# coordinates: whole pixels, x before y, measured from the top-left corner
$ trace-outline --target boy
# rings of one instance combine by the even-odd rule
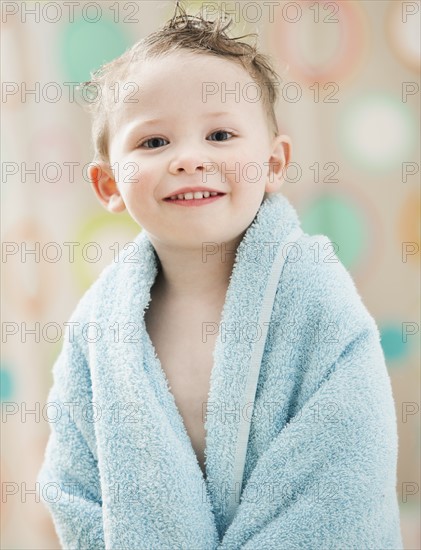
[[[395,481],[397,438],[393,398],[376,326],[342,265],[314,259],[314,245],[329,243],[325,237],[310,237],[302,233],[295,210],[280,193],[283,171],[291,156],[291,140],[278,132],[274,110],[277,95],[275,74],[268,59],[250,46],[226,35],[221,19],[212,23],[182,13],[93,76],[103,95],[93,106],[96,159],[89,173],[95,193],[110,213],[127,210],[142,229],[129,253],[123,251],[117,264],[108,266],[83,297],[71,318],[76,327],[74,339],[66,340],[54,369],[54,384],[48,398],[63,409],[66,402],[92,407],[94,420],[77,408],[54,424],[39,479],[41,485],[57,484],[61,498],[42,492],[63,545],[94,548],[401,548]],[[261,91],[260,101],[250,101],[245,92],[252,81]],[[96,338],[83,330],[94,323]],[[131,93],[120,101],[124,82]]]

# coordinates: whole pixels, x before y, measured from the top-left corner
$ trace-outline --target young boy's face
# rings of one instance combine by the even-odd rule
[[[101,201],[110,211],[117,212],[127,209],[134,220],[145,229],[153,242],[172,246],[200,248],[204,242],[232,242],[247,229],[258,211],[265,192],[280,191],[282,167],[289,161],[290,145],[288,135],[271,138],[262,99],[256,100],[258,89],[251,77],[241,66],[220,57],[197,54],[183,50],[145,63],[133,70],[128,80],[137,84],[139,92],[132,94],[134,86],[120,84],[120,99],[126,98],[111,115],[109,153],[111,166],[101,163],[101,170],[91,169],[90,174],[94,188]],[[215,200],[195,201],[195,206],[188,206],[189,202],[172,202],[168,199],[185,186],[213,190],[224,194]]]

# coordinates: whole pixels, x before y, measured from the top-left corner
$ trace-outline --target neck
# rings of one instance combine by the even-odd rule
[[[173,301],[188,302],[204,302],[210,304],[224,300],[228,286],[234,263],[237,248],[241,241],[245,231],[240,236],[230,242],[220,244],[217,249],[208,252],[203,250],[202,247],[195,249],[175,248],[151,239],[160,263],[158,274],[154,286],[162,298]]]

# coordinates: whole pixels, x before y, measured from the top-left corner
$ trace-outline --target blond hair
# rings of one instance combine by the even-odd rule
[[[182,49],[197,53],[219,56],[241,64],[261,89],[261,94],[273,138],[279,134],[275,112],[275,107],[278,97],[277,85],[280,81],[269,57],[258,52],[256,47],[240,40],[249,36],[257,37],[256,32],[235,38],[230,38],[226,32],[232,23],[225,12],[221,8],[215,21],[208,21],[200,14],[194,16],[186,14],[184,8],[177,2],[174,15],[164,26],[136,43],[119,57],[101,67],[91,74],[91,80],[81,84],[80,89],[94,87],[100,90],[99,98],[87,104],[87,108],[92,116],[92,138],[95,151],[95,159],[109,162],[109,111],[111,107],[109,87],[117,82],[122,81],[136,63],[146,59],[159,57],[171,52]]]

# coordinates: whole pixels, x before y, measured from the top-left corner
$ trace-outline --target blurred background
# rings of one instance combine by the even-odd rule
[[[185,7],[194,15],[202,6],[210,17],[219,3],[233,16],[232,37],[257,31],[261,49],[272,56],[279,73],[288,66],[281,85],[277,114],[280,132],[292,137],[294,155],[282,190],[299,213],[303,229],[310,234],[325,234],[339,246],[338,255],[351,274],[365,304],[378,323],[395,401],[399,432],[398,493],[405,549],[420,549],[420,357],[419,336],[420,314],[420,158],[419,125],[420,103],[420,2],[379,1],[311,1],[285,2],[184,2]],[[51,369],[61,348],[65,325],[80,297],[119,250],[141,230],[126,213],[110,215],[98,202],[87,178],[87,167],[93,157],[89,119],[73,87],[90,78],[90,73],[166,22],[174,13],[174,1],[100,2],[2,2],[2,60],[2,341],[1,380],[2,419],[1,430],[1,546],[6,549],[60,548],[51,520],[35,493],[35,481],[50,431],[44,406],[52,380]]]

